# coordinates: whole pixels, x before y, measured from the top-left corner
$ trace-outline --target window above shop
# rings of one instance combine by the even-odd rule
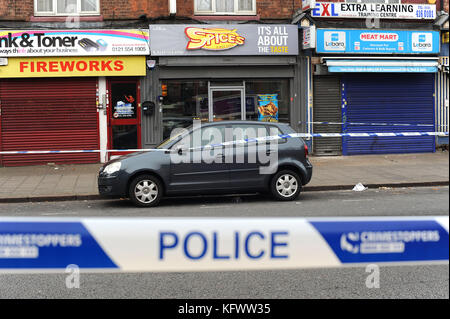
[[[35,16],[60,16],[81,15],[85,16],[90,15],[99,15],[99,0],[34,0],[34,6]]]
[[[194,3],[195,8],[194,11],[196,15],[256,15],[256,0],[195,0]]]

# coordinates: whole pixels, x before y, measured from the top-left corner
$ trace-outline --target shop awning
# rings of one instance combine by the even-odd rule
[[[326,59],[325,63],[328,67],[328,72],[357,72],[361,73],[365,72],[388,73],[434,73],[438,72],[438,60],[433,58],[434,59],[360,59]]]

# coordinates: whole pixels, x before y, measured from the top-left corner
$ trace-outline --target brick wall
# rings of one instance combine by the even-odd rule
[[[149,17],[168,16],[168,0],[100,0],[101,12],[105,20],[116,19],[136,19],[140,16],[145,14]]]
[[[154,18],[161,16],[167,16],[169,11],[168,4],[169,0],[100,0],[100,10],[105,20],[111,20],[136,19],[140,16],[145,14],[149,17]],[[257,12],[261,19],[290,19],[295,11],[301,7],[301,0],[257,0]],[[34,0],[0,0],[0,20],[12,20],[27,21],[34,13]],[[193,16],[194,10],[194,0],[177,0],[177,15],[189,17]],[[427,0],[403,0],[402,3],[427,3]],[[449,0],[444,0],[444,8],[448,13],[449,7]],[[344,0],[326,0],[332,2],[344,2]],[[439,5],[440,1],[436,1],[439,10]]]
[[[30,16],[34,14],[34,4],[33,0],[0,0],[0,20],[28,20]]]
[[[257,0],[257,13],[260,15],[261,19],[290,19],[297,9],[301,8],[301,0]]]
[[[105,20],[112,20],[136,19],[140,16],[145,14],[149,17],[154,18],[161,16],[167,16],[169,11],[168,4],[169,0],[100,0],[100,10]],[[257,0],[257,13],[264,19],[290,19],[292,15],[301,5],[301,0]],[[0,20],[28,20],[34,13],[34,0],[0,0]],[[177,16],[183,16],[190,17],[194,15],[194,0],[177,0]]]

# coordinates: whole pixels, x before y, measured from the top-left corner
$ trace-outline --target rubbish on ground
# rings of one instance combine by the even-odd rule
[[[357,183],[353,189],[353,191],[358,191],[358,192],[367,190],[368,188],[363,185],[362,183],[358,183],[358,185]]]

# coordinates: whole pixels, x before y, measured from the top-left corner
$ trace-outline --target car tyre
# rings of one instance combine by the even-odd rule
[[[299,195],[301,191],[302,185],[301,180],[298,174],[291,170],[281,170],[275,174],[272,178],[270,182],[270,189],[272,194],[277,200],[284,201],[292,201],[296,199]]]
[[[158,205],[162,197],[163,193],[163,188],[160,179],[152,175],[140,175],[134,178],[129,187],[129,197],[133,204],[139,207],[153,207]]]

